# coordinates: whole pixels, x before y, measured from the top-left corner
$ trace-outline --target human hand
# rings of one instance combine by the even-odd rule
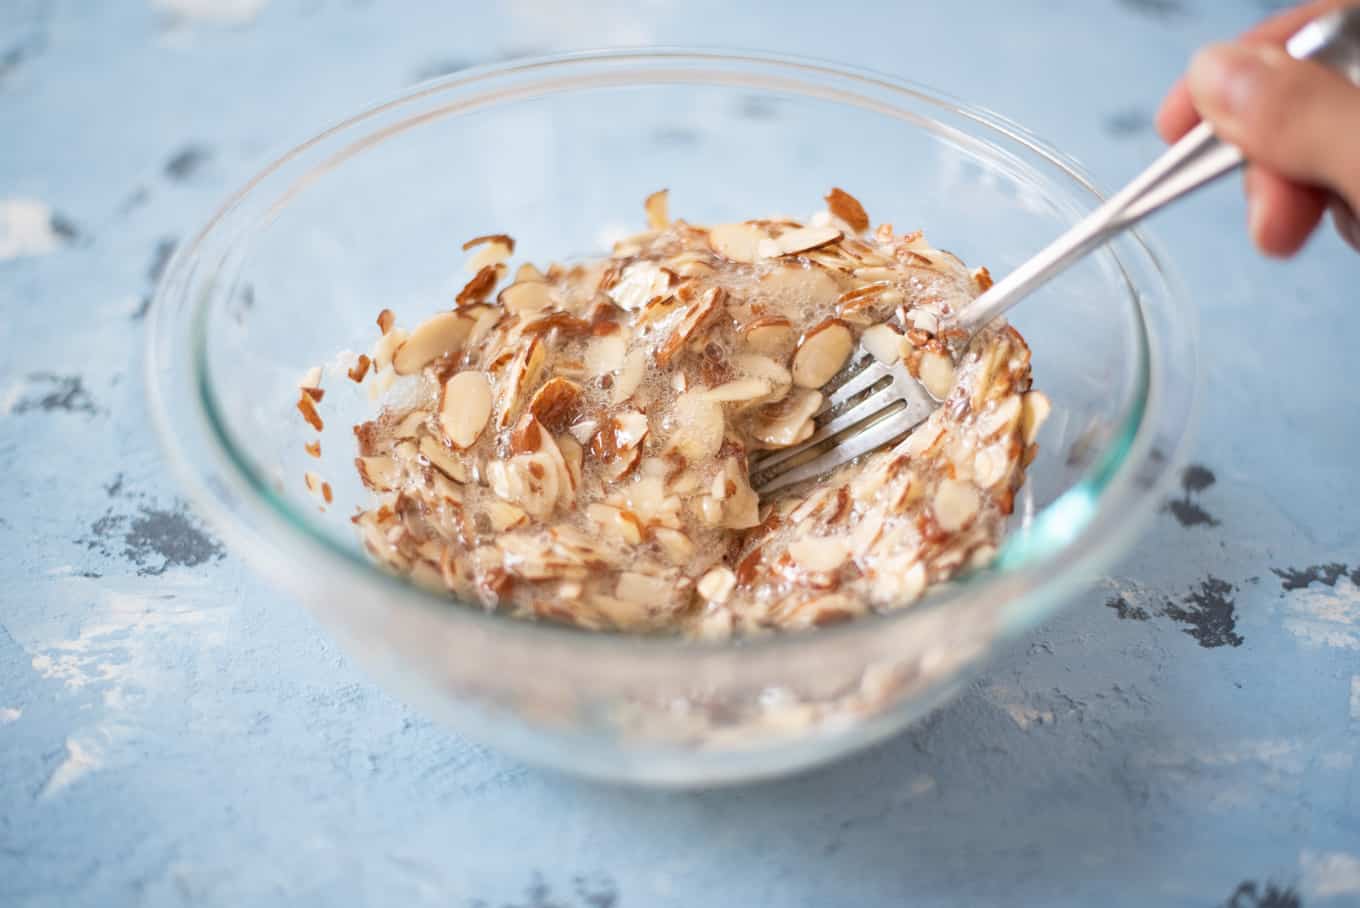
[[[1360,88],[1322,64],[1292,59],[1282,48],[1287,39],[1309,21],[1339,8],[1360,6],[1360,0],[1316,0],[1266,20],[1236,42],[1212,45],[1196,53],[1186,74],[1168,93],[1157,116],[1157,129],[1168,143],[1179,139],[1203,117],[1212,124],[1218,136],[1242,149],[1249,162],[1245,177],[1250,236],[1263,253],[1285,257],[1297,252],[1319,223],[1330,201],[1339,209],[1348,204],[1350,212],[1337,211],[1339,229],[1347,217],[1353,220],[1342,233],[1360,250],[1353,212],[1360,211]]]

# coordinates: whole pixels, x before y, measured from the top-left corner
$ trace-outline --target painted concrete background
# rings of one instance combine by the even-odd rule
[[[1360,412],[1352,352],[1360,341],[1360,259],[1327,235],[1290,265],[1260,261],[1247,247],[1239,189],[1227,184],[1159,218],[1150,228],[1172,252],[1200,311],[1208,388],[1195,464],[1142,543],[1099,586],[1003,657],[958,701],[896,740],[823,770],[781,782],[712,793],[662,794],[608,789],[526,769],[431,725],[368,683],[299,608],[267,590],[199,526],[164,475],[145,415],[140,368],[147,297],[173,246],[273,151],[369,101],[429,76],[520,54],[637,43],[748,45],[849,61],[935,84],[1012,116],[1079,157],[1107,188],[1133,173],[1160,148],[1149,121],[1157,99],[1197,43],[1235,31],[1281,4],[1248,0],[1072,0],[855,4],[624,0],[582,7],[542,0],[463,4],[401,0],[0,0],[0,650],[0,905],[436,905],[543,908],[1047,904],[1295,906],[1360,904],[1360,506]]]

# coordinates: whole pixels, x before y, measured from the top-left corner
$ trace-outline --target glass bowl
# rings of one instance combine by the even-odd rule
[[[811,214],[831,185],[843,186],[901,232],[922,226],[933,243],[1002,275],[1101,200],[1072,162],[1010,122],[917,85],[815,62],[746,54],[665,50],[582,54],[481,69],[421,86],[330,128],[272,163],[227,202],[169,264],[152,309],[148,368],[151,406],[172,466],[195,503],[235,549],[314,611],[361,662],[430,715],[524,760],[602,778],[647,784],[702,785],[773,775],[821,762],[890,735],[943,701],[993,648],[1052,612],[1129,544],[1183,458],[1193,409],[1196,369],[1192,311],[1160,258],[1137,232],[1123,236],[1018,307],[1012,320],[1032,345],[1035,382],[1055,404],[1007,539],[993,567],[946,586],[912,607],[821,630],[723,643],[592,633],[489,614],[390,576],[370,562],[347,519],[368,496],[355,475],[353,427],[378,405],[335,366],[339,351],[369,349],[382,307],[410,325],[445,307],[465,280],[459,244],[475,234],[510,233],[520,254],[539,262],[604,251],[611,236],[643,226],[643,197],[668,186],[673,215],[708,224],[776,213]],[[303,452],[315,435],[294,410],[299,377],[319,363],[326,368],[321,460]],[[324,511],[304,487],[305,470],[329,480],[336,499]]]

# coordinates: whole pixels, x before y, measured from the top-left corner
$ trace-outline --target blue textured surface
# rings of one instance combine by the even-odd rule
[[[0,0],[0,598],[0,905],[377,904],[591,908],[660,906],[983,904],[1360,905],[1360,511],[1354,506],[1360,424],[1351,353],[1360,337],[1359,260],[1328,235],[1290,265],[1262,262],[1247,247],[1238,188],[1221,186],[1153,224],[1200,307],[1207,387],[1197,465],[1142,543],[1100,586],[999,661],[957,701],[919,727],[872,751],[800,778],[716,793],[664,794],[608,789],[526,769],[433,726],[372,687],[297,608],[263,587],[195,523],[164,476],[143,406],[141,306],[164,254],[277,147],[413,80],[506,56],[610,44],[730,44],[841,59],[927,82],[1005,113],[1078,156],[1107,188],[1130,175],[1160,148],[1149,121],[1157,99],[1197,43],[1237,30],[1277,5],[1263,0],[1062,0],[928,5],[787,3],[735,11],[710,0],[650,0],[561,11],[549,0],[515,0],[501,5],[331,0],[163,0],[159,4]],[[17,199],[50,205],[56,232],[18,226]],[[239,13],[236,23],[204,19],[210,10]]]

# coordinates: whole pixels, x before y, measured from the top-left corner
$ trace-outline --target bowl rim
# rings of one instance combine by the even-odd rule
[[[628,634],[594,631],[548,621],[527,621],[492,612],[426,590],[333,543],[280,507],[268,483],[242,460],[205,400],[213,396],[201,356],[196,358],[197,403],[215,434],[213,445],[234,470],[233,485],[249,491],[251,508],[286,526],[295,541],[383,586],[393,607],[415,606],[437,611],[437,619],[458,622],[482,631],[534,643],[606,649],[616,657],[628,652],[666,661],[736,653],[750,659],[757,651],[787,653],[875,635],[918,619],[922,614],[957,606],[960,600],[992,585],[988,577],[1022,582],[1015,597],[998,608],[1004,617],[997,638],[1007,638],[1051,613],[1093,569],[1112,560],[1138,535],[1189,453],[1199,398],[1200,364],[1194,360],[1195,378],[1172,434],[1174,448],[1155,451],[1144,442],[1139,458],[1132,456],[1140,441],[1149,442],[1159,413],[1148,403],[1157,351],[1150,339],[1141,295],[1117,257],[1137,318],[1141,382],[1136,419],[1126,420],[1122,442],[1111,442],[1078,482],[1038,513],[1040,517],[1065,501],[1093,474],[1103,474],[1094,505],[1098,511],[1115,492],[1129,485],[1150,454],[1158,458],[1158,472],[1122,512],[1122,519],[1092,538],[1096,518],[1090,517],[1075,535],[1037,560],[944,585],[917,603],[809,632],[778,633],[718,640],[696,639],[668,634]],[[174,253],[156,289],[148,317],[146,379],[151,414],[162,448],[195,507],[231,541],[250,534],[219,500],[188,454],[167,401],[164,370],[157,369],[156,347],[171,329],[171,297],[201,246],[225,217],[269,177],[313,147],[414,101],[500,79],[599,64],[636,66],[637,84],[650,84],[647,66],[663,62],[684,66],[765,67],[798,75],[856,83],[941,109],[1019,144],[1058,169],[1097,204],[1106,198],[1078,162],[1019,124],[980,105],[965,102],[924,84],[868,69],[814,58],[754,51],[707,48],[657,47],[575,51],[478,66],[406,88],[324,129],[278,155],[220,204],[196,233]],[[1124,234],[1148,260],[1171,300],[1182,304],[1180,330],[1194,353],[1195,319],[1180,281],[1155,243],[1139,228]],[[697,68],[687,77],[671,80],[704,85],[733,83],[704,78]],[[564,84],[545,93],[579,91],[581,84]],[[809,87],[783,82],[783,91]],[[1024,604],[1023,615],[1005,614]],[[197,301],[190,322],[199,322]],[[630,84],[617,78],[608,85]]]

